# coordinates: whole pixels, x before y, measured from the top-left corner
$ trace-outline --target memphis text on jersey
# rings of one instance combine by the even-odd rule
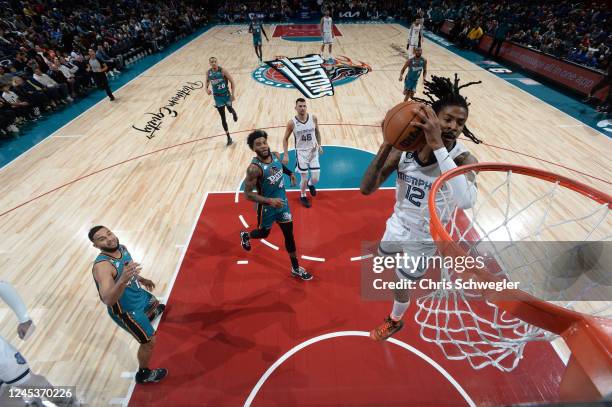
[[[265,62],[271,67],[278,71],[298,89],[306,97],[310,99],[334,95],[334,89],[331,81],[322,65],[324,61],[319,55],[311,54],[304,57],[296,58],[289,58],[285,57],[271,61]]]

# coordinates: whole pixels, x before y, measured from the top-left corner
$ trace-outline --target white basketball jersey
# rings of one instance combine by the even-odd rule
[[[326,33],[331,33],[332,31],[332,19],[333,18],[324,16],[323,19],[323,32]]]
[[[403,152],[397,169],[396,192],[396,201],[394,212],[404,226],[411,228],[416,226],[423,231],[429,233],[429,223],[430,215],[428,209],[429,192],[433,183],[441,174],[437,161],[430,165],[422,166],[418,159],[416,152]],[[452,204],[453,200],[450,190],[444,185],[436,196],[436,204],[442,220],[449,219],[456,205]],[[449,155],[454,159],[458,156],[468,151],[461,143],[457,142],[453,149],[449,151]]]
[[[422,33],[423,28],[423,24],[418,25],[417,27],[414,23],[410,28],[409,37],[409,44],[416,47],[421,46],[420,41]]]
[[[294,124],[293,134],[295,139],[295,146],[296,150],[311,150],[316,148],[317,144],[315,133],[315,125],[312,116],[309,113],[305,122],[301,122],[297,117],[297,116],[292,119]]]

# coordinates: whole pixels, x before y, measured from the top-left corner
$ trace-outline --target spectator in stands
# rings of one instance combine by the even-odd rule
[[[470,49],[471,49],[478,45],[481,38],[484,34],[480,21],[477,20],[476,22],[468,32],[466,36],[465,46]]]
[[[98,44],[95,55],[98,61],[102,62],[108,66],[108,74],[112,77],[121,73],[117,69],[119,65],[118,61],[116,59],[112,58],[106,53],[102,44]]]
[[[36,108],[40,111],[44,110],[48,111],[57,106],[54,100],[50,99],[45,92],[43,85],[37,82],[32,78],[26,78],[27,80],[19,76],[15,76],[13,79],[11,90],[23,101]]]
[[[17,121],[17,114],[9,105],[4,99],[0,98],[0,137],[3,138],[19,133],[19,129],[15,124]]]
[[[9,84],[2,87],[3,92],[2,94],[2,98],[16,115],[17,117],[21,117],[29,119],[33,119],[36,117],[40,116],[40,109],[37,107],[32,107],[28,102],[21,100],[17,94],[11,90]]]
[[[45,87],[45,94],[51,99],[62,104],[66,104],[72,101],[72,98],[68,94],[68,88],[66,84],[61,84],[57,82],[48,75],[42,72],[41,68],[36,68],[33,75],[33,79]]]

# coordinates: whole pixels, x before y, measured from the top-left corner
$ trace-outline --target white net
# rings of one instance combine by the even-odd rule
[[[608,270],[612,260],[606,246],[612,239],[612,202],[602,203],[553,181],[554,182],[506,171],[479,171],[475,178],[478,188],[478,198],[472,208],[464,210],[455,208],[450,191],[450,184],[444,183],[436,195],[436,213],[454,242],[464,249],[467,256],[484,258],[486,279],[518,282],[518,288],[536,297],[568,309],[608,318],[612,316],[612,273]],[[510,371],[517,366],[528,341],[553,340],[556,335],[516,318],[482,296],[480,291],[451,284],[451,288],[446,287],[431,292],[417,299],[416,321],[420,326],[420,334],[423,339],[437,344],[449,359],[459,360],[466,359],[474,369],[493,366],[503,371]],[[453,283],[468,276],[454,269],[444,269],[440,270],[440,280]],[[444,247],[439,245],[442,256]]]

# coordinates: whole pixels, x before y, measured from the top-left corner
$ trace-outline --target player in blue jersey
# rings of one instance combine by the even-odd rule
[[[252,21],[249,26],[249,33],[252,33],[253,39],[253,43],[255,50],[257,56],[260,62],[263,62],[262,43],[262,32],[268,42],[270,41],[263,27],[262,21],[257,18],[259,17],[254,17]]]
[[[427,60],[422,57],[422,48],[416,48],[414,57],[407,60],[402,69],[400,74],[399,81],[401,82],[406,69],[409,68],[408,73],[405,78],[404,87],[404,93],[405,97],[404,102],[414,97],[418,80],[423,72],[423,80],[426,80],[427,66]]]
[[[291,274],[304,280],[310,280],[314,277],[299,265],[293,231],[293,223],[284,186],[284,173],[290,176],[292,186],[297,184],[295,174],[283,165],[277,152],[271,152],[267,142],[267,133],[262,130],[255,130],[247,137],[247,142],[252,151],[256,153],[247,170],[244,191],[247,199],[257,203],[257,213],[258,227],[250,232],[240,231],[242,247],[247,251],[251,250],[250,238],[258,239],[267,238],[274,222],[278,223],[284,236],[286,250],[289,254],[292,267]]]
[[[208,71],[206,77],[206,90],[209,95],[212,93],[215,105],[221,117],[223,129],[226,133],[228,146],[233,143],[229,133],[225,113],[225,106],[233,116],[234,123],[238,120],[237,114],[233,107],[232,102],[235,101],[236,90],[234,81],[230,74],[225,69],[218,65],[218,60],[214,57],[210,57],[209,62],[211,67]],[[208,87],[212,85],[212,90]]]
[[[165,310],[165,305],[161,304],[153,295],[141,287],[151,290],[155,287],[153,282],[139,275],[141,268],[140,264],[134,262],[126,247],[119,244],[118,238],[107,228],[103,226],[96,226],[89,230],[88,236],[94,247],[101,251],[94,261],[93,275],[101,300],[107,307],[108,312],[114,322],[133,336],[140,344],[137,355],[139,368],[135,378],[137,383],[157,383],[167,375],[167,370],[162,368],[154,369],[149,369],[149,363],[155,343],[155,331],[151,324]]]

